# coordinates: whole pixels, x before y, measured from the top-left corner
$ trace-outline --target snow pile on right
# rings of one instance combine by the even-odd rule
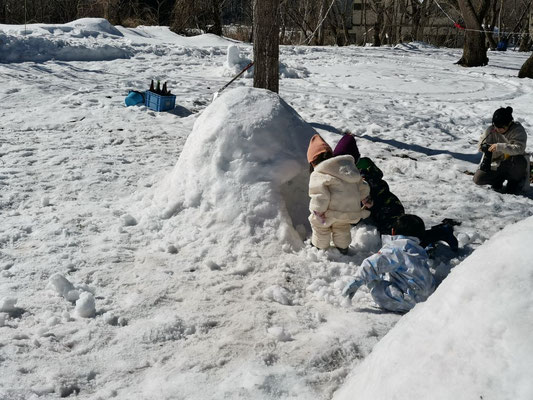
[[[336,392],[333,400],[364,399],[383,400],[390,399],[533,399],[533,381],[530,376],[533,364],[533,268],[533,216],[525,220],[510,226],[496,234],[456,268],[427,301],[418,305],[409,313],[376,345],[371,355],[358,365],[341,389]]]

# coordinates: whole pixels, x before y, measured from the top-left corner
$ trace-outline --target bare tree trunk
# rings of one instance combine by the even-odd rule
[[[376,2],[374,11],[376,12],[376,21],[373,28],[373,46],[378,47],[382,46],[382,39],[381,39],[384,22],[384,13],[385,11],[383,6],[380,2]]]
[[[417,0],[411,0],[410,2],[412,10],[412,22],[411,26],[412,32],[412,39],[415,41],[423,41],[423,27],[421,27],[422,13],[423,12],[422,7],[425,1],[421,3]]]
[[[529,33],[528,35],[528,31],[526,27],[526,30],[523,31],[522,37],[520,42],[519,51],[522,52],[528,52],[531,47],[531,37]]]
[[[220,0],[212,0],[211,4],[211,8],[213,21],[214,22],[212,27],[211,32],[212,33],[218,36],[222,36],[222,31],[221,4]]]
[[[499,16],[501,12],[502,3],[500,1],[500,8],[498,8],[498,0],[492,0],[492,10],[491,8],[492,15],[491,22],[486,31],[485,34],[490,47],[492,50],[496,50],[497,44],[494,38],[493,32],[497,22]],[[501,31],[501,26],[499,26],[499,31]]]
[[[465,36],[465,40],[463,50],[463,55],[457,64],[468,67],[484,66],[488,64],[487,50],[485,42],[484,28],[481,26],[487,12],[491,0],[458,0],[459,7],[466,25]]]
[[[287,13],[285,9],[284,11],[284,7],[286,9],[285,3],[284,2],[280,2],[280,43],[282,46],[285,42],[286,28],[287,26],[285,17]]]
[[[533,79],[533,52],[523,65],[520,70],[518,76],[520,78],[528,78]]]
[[[324,45],[324,23],[322,22],[324,18],[324,15],[326,11],[327,7],[326,0],[322,0],[320,8],[320,10],[318,18],[318,23],[321,23],[318,27],[318,31],[316,44],[321,46]]]
[[[254,0],[253,18],[254,34],[254,44],[253,48],[254,56],[254,79],[253,86],[257,88],[262,88],[270,90],[277,93],[279,92],[279,0]]]
[[[531,38],[533,33],[530,29],[530,20],[533,24],[533,16],[531,8],[531,0],[527,6],[527,10],[524,10],[525,22],[523,25],[522,32],[519,49],[520,52],[528,52],[531,47],[532,43]]]

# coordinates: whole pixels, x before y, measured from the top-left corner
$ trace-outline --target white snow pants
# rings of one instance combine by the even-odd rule
[[[351,242],[351,223],[336,222],[331,225],[317,224],[311,221],[312,233],[311,241],[314,246],[320,249],[326,249],[331,246],[329,245],[333,239],[334,246],[343,249],[348,248]]]

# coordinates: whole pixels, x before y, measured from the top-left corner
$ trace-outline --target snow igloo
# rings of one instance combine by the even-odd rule
[[[248,246],[260,241],[281,244],[296,250],[302,247],[303,239],[309,234],[308,213],[308,186],[309,174],[306,154],[309,140],[317,132],[299,116],[296,111],[275,93],[261,89],[241,87],[224,92],[199,116],[175,166],[159,189],[157,195],[164,205],[163,219],[174,220],[174,226],[181,230],[186,229],[190,236],[194,230],[205,239],[211,236],[213,241],[219,244],[223,232],[229,249],[241,244]]]

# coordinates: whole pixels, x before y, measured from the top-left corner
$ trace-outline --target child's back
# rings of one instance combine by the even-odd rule
[[[383,246],[379,252],[365,259],[357,271],[353,281],[343,290],[343,295],[351,297],[355,294],[359,287],[365,285],[369,288],[374,301],[382,308],[397,312],[406,312],[413,308],[416,303],[424,301],[435,291],[435,282],[428,265],[428,256],[425,250],[419,245],[419,238],[423,233],[425,228],[422,220],[417,216],[405,214],[396,221],[395,226],[401,234],[397,235],[394,228],[392,236],[386,235],[382,236]]]
[[[314,246],[321,249],[329,248],[331,240],[334,244],[344,255],[347,251],[351,240],[351,224],[356,224],[361,218],[365,218],[371,213],[361,208],[361,200],[368,196],[370,190],[368,184],[364,182],[356,167],[354,158],[350,155],[332,157],[331,149],[317,133],[311,140],[308,150],[308,160],[312,168],[309,184],[309,195],[311,199],[309,206],[311,213],[309,219],[313,232],[311,241]]]
[[[368,196],[369,190],[368,186],[363,181],[356,167],[352,157],[345,155],[331,158],[320,163],[311,174],[309,186],[309,194],[311,198],[310,205],[310,211],[324,212],[326,217],[326,221],[333,220],[349,223],[357,223],[360,219],[370,215],[368,211],[362,209],[360,205],[363,196]],[[314,213],[312,217],[316,222]]]

